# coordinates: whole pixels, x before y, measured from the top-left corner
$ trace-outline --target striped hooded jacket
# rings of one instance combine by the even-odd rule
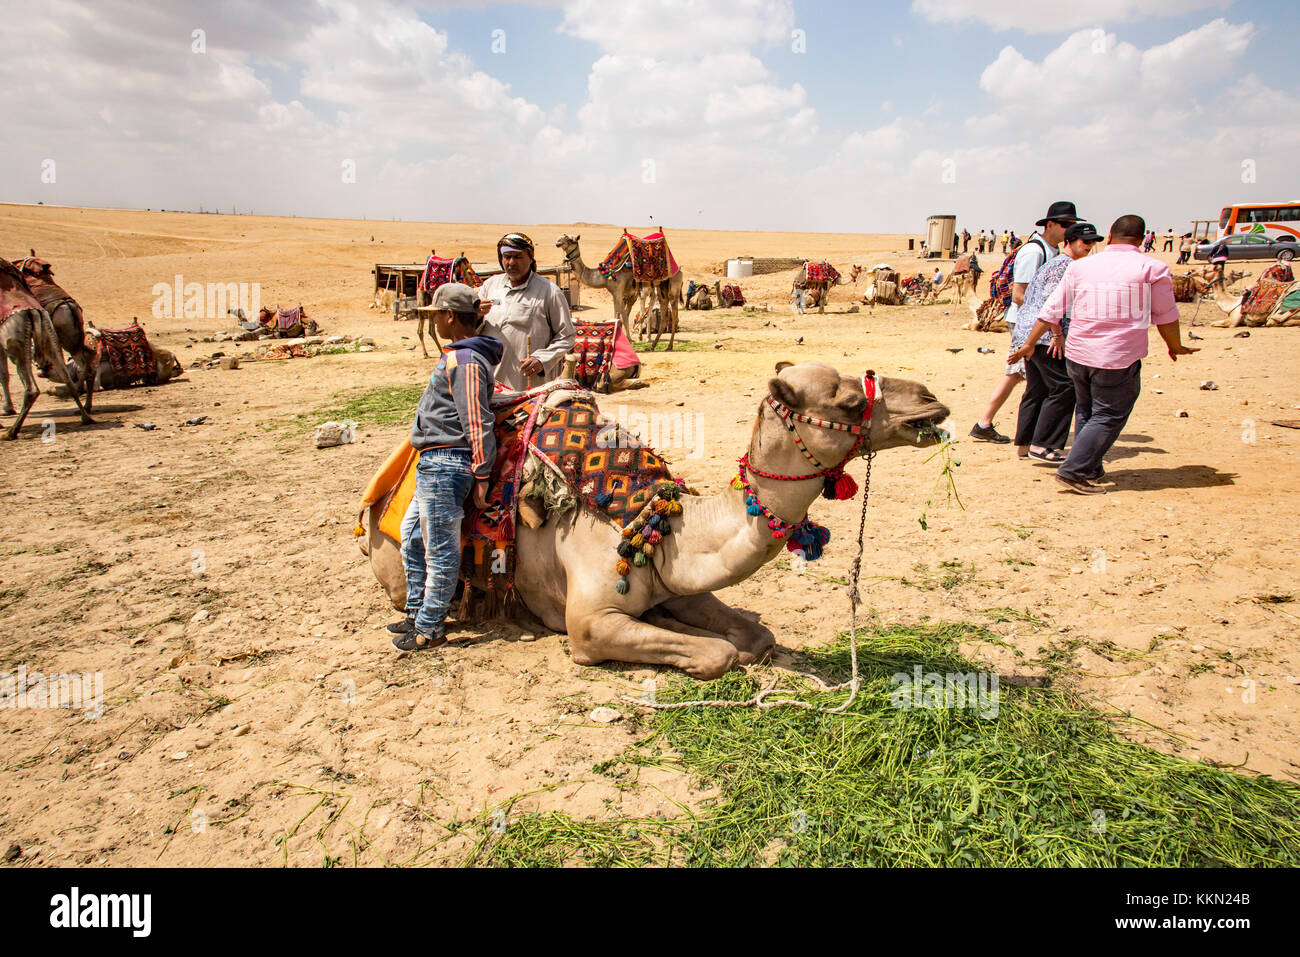
[[[487,336],[473,336],[456,342],[445,348],[418,406],[410,438],[411,446],[420,451],[433,448],[465,448],[471,452],[471,469],[476,479],[487,480],[495,463],[496,445],[493,429],[494,419],[489,402],[494,389],[494,368],[501,360],[503,349],[501,343]]]

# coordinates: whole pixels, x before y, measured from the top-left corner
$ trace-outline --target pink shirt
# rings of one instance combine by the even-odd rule
[[[1039,314],[1039,318],[1056,326],[1067,312],[1071,316],[1066,343],[1066,357],[1077,364],[1104,369],[1125,369],[1148,354],[1149,324],[1162,325],[1179,320],[1169,266],[1141,253],[1137,246],[1126,244],[1107,245],[1100,253],[1073,262]]]

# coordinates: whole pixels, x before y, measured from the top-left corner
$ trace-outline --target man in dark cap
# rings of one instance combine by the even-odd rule
[[[1068,227],[1079,221],[1075,204],[1067,201],[1059,201],[1051,204],[1045,217],[1036,223],[1042,230],[1042,234],[1034,232],[1019,246],[1013,266],[1011,291],[1012,301],[1004,318],[1009,330],[1015,330],[1018,309],[1024,302],[1028,285],[1037,271],[1054,257]],[[1025,377],[1025,361],[1019,360],[1007,365],[1003,379],[996,386],[982,415],[969,434],[978,441],[1008,444],[1012,441],[1010,437],[998,433],[994,427],[994,419],[1000,409]],[[1021,458],[1027,457],[1029,448],[1023,447],[1018,450]]]
[[[565,294],[553,283],[537,274],[532,240],[522,233],[512,232],[503,236],[497,245],[498,259],[504,273],[485,280],[479,291],[480,299],[489,306],[483,333],[498,339],[505,348],[495,380],[514,390],[522,391],[555,378],[564,356],[574,347],[575,332]]]

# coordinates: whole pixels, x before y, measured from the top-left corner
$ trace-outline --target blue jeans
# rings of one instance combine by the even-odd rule
[[[460,533],[465,501],[473,484],[470,454],[466,449],[430,449],[421,452],[417,465],[417,481],[414,495],[402,522],[402,552],[406,577],[406,614],[415,621],[415,629],[423,635],[440,636],[445,632],[445,619],[459,579],[461,550]]]

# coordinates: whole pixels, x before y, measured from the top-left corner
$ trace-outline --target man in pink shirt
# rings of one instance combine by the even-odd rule
[[[1139,252],[1147,226],[1141,217],[1129,215],[1114,221],[1106,247],[1099,254],[1074,261],[1042,309],[1027,341],[1035,343],[1044,332],[1057,333],[1063,315],[1072,316],[1064,352],[1076,395],[1076,435],[1068,456],[1057,472],[1057,481],[1079,494],[1105,493],[1106,489],[1093,483],[1105,475],[1101,460],[1121,434],[1140,393],[1141,360],[1148,354],[1149,325],[1155,323],[1173,359],[1200,351],[1181,344],[1178,313],[1169,266]]]

